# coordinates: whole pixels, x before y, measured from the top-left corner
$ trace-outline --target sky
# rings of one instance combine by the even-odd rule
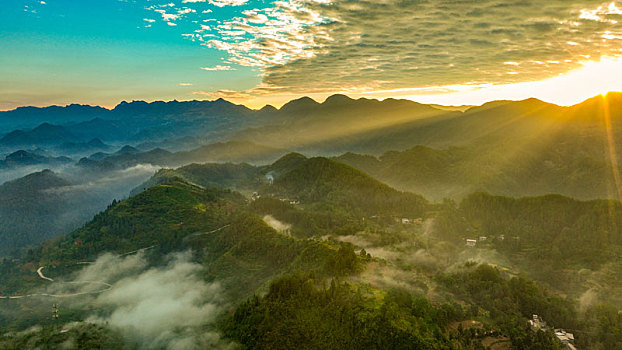
[[[223,98],[255,108],[268,104],[278,106],[294,98],[307,95],[319,100],[340,92],[354,97],[406,98],[421,102],[451,105],[480,104],[491,100],[535,97],[567,106],[608,90],[622,90],[622,1],[555,0],[280,0],[3,0],[0,15],[0,111],[27,105],[41,106],[80,103],[112,107],[124,100],[183,100]]]

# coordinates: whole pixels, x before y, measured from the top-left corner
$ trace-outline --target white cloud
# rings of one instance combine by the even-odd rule
[[[174,14],[166,13],[166,11],[162,9],[154,9],[154,11],[160,13],[164,21],[174,21],[180,18],[180,15],[178,14]]]
[[[211,4],[218,7],[233,6],[240,6],[245,4],[249,1],[247,0],[208,0],[210,4]]]
[[[94,306],[103,313],[92,315],[87,321],[99,323],[105,323],[122,334],[131,342],[145,349],[165,349],[174,350],[204,348],[227,348],[231,346],[222,341],[218,333],[211,326],[222,311],[223,303],[222,290],[219,284],[204,282],[201,276],[202,266],[193,262],[191,254],[187,252],[170,255],[168,265],[157,267],[148,267],[148,262],[142,253],[123,257],[106,254],[81,271],[76,281],[106,281],[113,285],[110,289],[88,300],[88,305]]]
[[[223,89],[223,90],[209,92],[201,91],[195,91],[191,93],[194,95],[199,95],[204,96],[211,99],[216,99],[220,98],[228,100],[237,101],[245,101],[252,98],[252,95],[246,92],[243,92]]]
[[[277,0],[264,8],[242,8],[234,18],[219,20],[200,15],[212,12],[195,8],[196,34],[210,29],[210,35],[185,35],[191,39],[228,55],[221,67],[236,65],[258,68],[262,79],[260,91],[279,89],[289,93],[305,93],[356,92],[464,84],[504,84],[545,79],[580,67],[580,57],[614,56],[618,54],[622,35],[622,8],[613,1],[594,6],[593,0],[554,0],[538,2],[492,0],[470,1],[436,0]],[[248,0],[183,0],[185,4],[206,3],[219,7],[249,4]],[[200,26],[206,22],[216,22],[208,26]],[[511,72],[507,71],[508,65],[514,66]]]
[[[320,25],[331,21],[327,18],[323,17],[318,11],[305,7],[304,1],[293,0],[291,1],[276,1],[273,8],[247,10],[242,12],[243,16],[232,19],[215,27],[221,38],[208,41],[207,46],[228,52],[230,62],[246,66],[265,67],[285,64],[293,60],[311,58],[322,46],[321,41],[328,38],[327,32]]]
[[[185,7],[185,8],[179,10],[176,12],[180,15],[182,15],[190,13],[196,12],[196,10],[189,8]]]
[[[227,65],[215,65],[217,66],[209,67],[201,67],[202,70],[209,71],[231,71],[236,69],[232,67]]]
[[[581,13],[579,17],[581,19],[595,21],[604,22],[608,22],[613,24],[617,24],[619,20],[610,18],[613,14],[617,16],[622,15],[622,9],[617,7],[616,2],[611,2],[611,3],[597,7],[596,9],[581,9],[580,11]]]

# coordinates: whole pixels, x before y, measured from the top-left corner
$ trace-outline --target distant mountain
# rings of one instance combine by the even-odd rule
[[[567,141],[563,147],[559,147],[560,143],[549,141],[538,143],[516,144],[509,142],[504,146],[499,144],[485,144],[461,147],[454,147],[441,150],[420,146],[400,152],[393,151],[385,153],[379,157],[349,153],[333,158],[336,160],[361,170],[398,189],[420,193],[427,198],[438,201],[444,198],[461,198],[474,191],[484,191],[499,195],[514,196],[532,196],[557,193],[584,199],[607,198],[617,198],[618,194],[615,188],[614,169],[607,157],[590,154],[589,147],[594,145],[584,145],[586,140],[578,139]]]
[[[166,139],[154,141],[146,141],[136,145],[136,148],[142,151],[147,151],[156,148],[164,148],[173,152],[184,151],[195,149],[210,142],[205,137],[195,136],[184,136],[186,137],[171,139]]]
[[[61,152],[66,153],[72,154],[81,153],[86,153],[91,154],[97,152],[105,152],[109,151],[112,147],[102,142],[99,138],[95,138],[87,142],[69,142],[61,144],[57,149]]]
[[[613,122],[609,131],[613,137],[622,141],[622,130],[615,121],[621,118],[622,100],[620,93],[610,93],[606,96],[596,97],[570,107],[562,107],[535,99],[519,101],[495,101],[461,111],[421,104],[407,100],[386,99],[382,101],[367,99],[353,99],[343,95],[331,96],[321,103],[305,97],[288,102],[278,110],[270,105],[257,111],[219,99],[215,101],[125,102],[106,112],[104,117],[65,125],[63,131],[48,124],[30,131],[14,131],[5,136],[0,142],[9,148],[16,144],[44,144],[52,142],[69,143],[83,143],[87,140],[65,140],[87,136],[95,138],[98,129],[102,140],[122,140],[143,151],[154,148],[169,150],[186,150],[206,142],[225,145],[232,141],[257,144],[280,150],[292,150],[315,155],[336,155],[349,152],[379,156],[389,151],[404,151],[419,145],[439,149],[454,147],[474,147],[488,155],[500,159],[498,154],[490,154],[490,150],[503,148],[507,154],[522,155],[526,147],[564,152],[560,145],[570,143],[572,152],[589,153],[589,158],[601,163],[604,158],[605,112]],[[220,161],[228,158],[218,156],[215,145],[212,150],[189,150],[184,161]],[[229,160],[257,162],[264,159],[237,156]],[[555,154],[560,160],[567,155]],[[234,150],[223,150],[231,155]]]
[[[91,120],[80,122],[73,122],[62,125],[73,134],[84,140],[93,139],[100,139],[109,142],[126,140],[133,136],[140,128],[130,128],[125,126],[126,123],[122,120],[109,120],[100,118],[96,118]]]
[[[220,162],[245,162],[257,164],[272,162],[286,152],[278,149],[248,142],[230,141],[231,142],[218,143],[202,146],[192,150],[173,153],[163,149],[158,148],[142,152],[128,144],[113,154],[98,153],[81,159],[78,164],[83,168],[100,170],[121,169],[141,164],[149,164],[169,167],[195,163]]]
[[[36,165],[53,165],[68,164],[74,161],[70,158],[66,157],[49,157],[35,153],[26,151],[25,150],[21,150],[12,153],[6,156],[4,160],[0,160],[0,168],[9,168],[25,166]]]
[[[606,96],[596,97],[571,107],[561,107],[533,99],[521,101],[498,101],[472,108],[457,118],[451,118],[406,131],[403,135],[410,135],[413,142],[435,146],[435,148],[417,146],[401,151],[389,151],[377,157],[347,153],[334,159],[362,170],[397,188],[423,194],[429,199],[440,200],[445,197],[460,198],[474,191],[484,191],[499,195],[514,196],[532,196],[557,193],[582,199],[611,198],[619,199],[621,194],[616,182],[616,166],[622,159],[615,146],[622,144],[622,93],[611,93]]]
[[[237,141],[230,141],[226,142],[222,142],[206,145],[190,151],[184,152],[178,152],[174,154],[174,159],[182,163],[198,162],[202,163],[207,162],[245,162],[257,164],[272,162],[285,153],[284,150],[264,145],[265,144]]]
[[[10,111],[0,111],[0,126],[7,128],[31,128],[45,122],[58,125],[70,122],[80,122],[90,120],[96,118],[103,118],[111,111],[101,107],[84,105],[72,104],[65,106],[33,107],[20,107]]]
[[[50,124],[46,122],[30,130],[16,130],[7,134],[0,139],[0,146],[8,147],[11,146],[40,146],[59,145],[63,143],[80,141],[77,137],[61,126]]]
[[[390,99],[382,101],[361,98],[356,100],[343,95],[334,95],[319,103],[309,98],[303,98],[289,102],[279,109],[269,121],[269,125],[245,130],[236,134],[234,138],[267,144],[277,147],[298,150],[306,153],[327,154],[351,150],[360,151],[380,152],[392,149],[401,149],[413,145],[413,140],[408,137],[395,138],[393,134],[398,131],[402,131],[404,126],[410,124],[423,125],[432,120],[442,120],[446,118],[459,116],[460,112],[449,112],[411,101]]]
[[[344,95],[331,96],[321,104],[307,98],[290,101],[279,110],[266,126],[248,129],[236,134],[236,138],[269,144],[273,146],[300,151],[304,153],[329,154],[351,152],[379,155],[391,150],[403,151],[418,145],[441,148],[479,144],[495,147],[510,142],[539,142],[544,139],[574,138],[593,137],[595,142],[601,144],[604,133],[603,124],[605,112],[613,121],[622,118],[622,93],[610,93],[605,96],[595,97],[571,107],[562,107],[532,98],[520,101],[493,101],[480,106],[451,110],[437,106],[419,104],[411,101],[389,99],[382,101],[363,99],[354,100]],[[621,134],[617,129],[618,123],[614,123],[615,135]]]
[[[118,155],[133,154],[137,154],[141,152],[136,148],[129,145],[126,145],[124,146],[116,152],[113,154]]]
[[[84,140],[99,138],[106,141],[126,141],[139,142],[178,138],[196,135],[209,136],[214,140],[222,139],[231,132],[262,124],[267,111],[257,111],[220,99],[213,101],[192,101],[182,102],[174,101],[166,102],[158,101],[149,103],[144,101],[122,102],[111,110],[99,107],[72,105],[64,107],[54,106],[42,108],[32,107],[21,107],[11,111],[0,112],[0,131],[10,132],[10,130],[31,128],[44,122],[56,125],[62,125],[75,137]],[[41,140],[29,139],[28,142],[41,142]],[[64,142],[77,142],[74,138]]]

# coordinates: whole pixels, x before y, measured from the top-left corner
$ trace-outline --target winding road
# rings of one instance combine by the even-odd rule
[[[62,282],[56,281],[53,279],[44,275],[43,270],[46,266],[41,266],[36,271],[37,275],[42,279],[52,283],[71,285],[99,285],[103,288],[94,291],[60,294],[36,293],[23,295],[5,296],[0,295],[0,299],[20,299],[32,297],[49,297],[62,298],[93,294],[99,294],[107,291],[113,288],[112,284],[100,281],[82,281]],[[118,255],[120,257],[151,249],[157,246],[153,245],[148,247],[142,248],[129,252]],[[203,235],[217,232],[231,225],[229,224],[217,229],[207,232],[195,234],[193,235]],[[78,262],[75,264],[94,264],[94,262]]]
[[[80,296],[80,295],[97,294],[110,290],[113,286],[105,282],[97,281],[84,281],[62,282],[55,282],[54,279],[45,276],[42,271],[46,267],[42,265],[37,271],[38,276],[42,279],[60,284],[83,285],[100,285],[104,288],[93,291],[73,293],[60,294],[38,293],[22,295],[10,296],[0,296],[0,299],[20,299],[32,297],[53,297],[60,298]]]

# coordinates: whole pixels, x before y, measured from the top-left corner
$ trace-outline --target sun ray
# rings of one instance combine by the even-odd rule
[[[602,105],[602,113],[606,135],[608,152],[613,178],[615,183],[617,199],[622,199],[622,180],[620,174],[618,162],[618,158],[616,146],[611,117],[609,102],[606,95],[601,95]]]

